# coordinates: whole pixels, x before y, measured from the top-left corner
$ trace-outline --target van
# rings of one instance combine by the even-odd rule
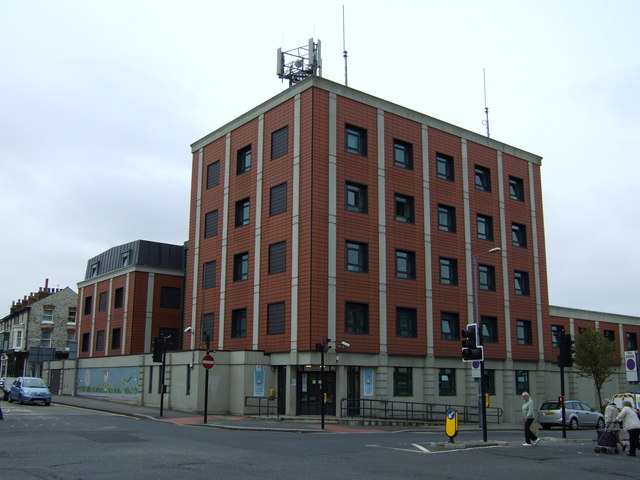
[[[623,402],[627,400],[631,402],[632,406],[640,417],[640,392],[627,392],[613,395],[612,400],[615,404],[619,411],[623,406]]]

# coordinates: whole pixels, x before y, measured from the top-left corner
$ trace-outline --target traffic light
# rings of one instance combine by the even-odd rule
[[[559,396],[558,399],[558,407],[561,409],[563,406],[564,402],[564,398],[563,396]]]
[[[574,345],[575,343],[570,334],[563,333],[559,333],[557,338],[560,351],[558,356],[557,361],[559,367],[571,367],[574,361],[575,349]]]
[[[482,361],[484,359],[482,346],[478,345],[477,324],[468,324],[466,329],[461,331],[462,341],[462,358],[464,362],[470,362],[476,360]]]

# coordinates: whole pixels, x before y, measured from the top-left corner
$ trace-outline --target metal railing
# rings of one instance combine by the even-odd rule
[[[354,418],[427,422],[445,422],[446,414],[449,409],[454,409],[458,411],[458,422],[463,423],[478,423],[481,414],[479,406],[411,402],[371,399],[356,399],[342,398],[340,404],[341,416]],[[503,410],[498,407],[486,407],[486,413],[487,423],[500,423],[500,419],[503,415]]]
[[[278,415],[278,402],[276,397],[247,396],[246,396],[245,397],[245,414],[261,416],[262,415]]]

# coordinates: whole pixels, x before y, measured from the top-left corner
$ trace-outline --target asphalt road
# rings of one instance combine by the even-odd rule
[[[439,478],[468,480],[476,473],[476,478],[506,479],[510,480],[564,476],[584,480],[608,478],[638,479],[640,470],[640,457],[593,453],[595,431],[569,432],[568,440],[561,439],[561,431],[543,432],[540,444],[534,447],[522,447],[521,433],[512,431],[492,432],[487,444],[481,441],[481,432],[461,432],[453,445],[447,445],[443,433],[419,433],[408,431],[346,434],[323,432],[304,434],[287,432],[227,430],[146,419],[141,419],[55,404],[49,407],[8,404],[2,403],[5,418],[0,424],[3,441],[0,446],[0,478],[71,480],[76,479],[159,479],[285,479],[412,479]]]

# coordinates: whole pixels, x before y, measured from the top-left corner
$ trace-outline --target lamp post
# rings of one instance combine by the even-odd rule
[[[325,413],[326,391],[325,364],[325,353],[330,347],[329,343],[332,341],[328,338],[323,338],[320,342],[316,344],[316,351],[319,351],[321,355],[321,361],[320,359],[321,367],[321,387],[320,392],[321,414],[321,429],[325,430]]]
[[[500,247],[494,247],[487,251],[473,255],[473,286],[474,314],[476,326],[477,345],[482,346],[482,326],[480,322],[479,310],[478,285],[478,269],[477,258],[483,255],[502,251]],[[480,394],[481,416],[481,420],[483,432],[483,441],[487,442],[486,408],[485,397],[485,378],[484,357],[480,362]]]

